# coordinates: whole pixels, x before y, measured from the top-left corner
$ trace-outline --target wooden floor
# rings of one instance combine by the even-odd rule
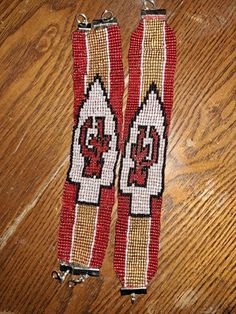
[[[0,4],[0,65],[1,71],[0,92],[1,166],[0,273],[0,313],[145,313],[151,314],[158,313],[206,313],[236,313],[236,207],[235,194],[236,190],[235,125],[236,41],[236,2],[232,0],[192,0],[158,1],[158,6],[168,9],[168,21],[176,32],[178,44],[178,60],[175,81],[175,94],[166,170],[166,185],[163,210],[158,271],[148,290],[148,295],[138,297],[136,304],[132,305],[128,297],[121,297],[119,293],[120,285],[113,268],[114,228],[116,212],[114,207],[109,246],[99,279],[90,278],[83,284],[72,289],[60,284],[51,278],[52,269],[57,269],[56,246],[63,182],[67,171],[71,137],[73,103],[71,43],[71,33],[75,28],[74,17],[77,12],[85,12],[90,19],[100,16],[104,9],[110,8],[119,20],[122,33],[123,56],[127,84],[127,58],[130,36],[139,21],[141,0],[83,0],[78,1],[70,0],[59,1],[51,0],[2,0]]]

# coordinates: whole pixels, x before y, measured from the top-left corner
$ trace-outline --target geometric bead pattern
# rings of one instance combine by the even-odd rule
[[[58,241],[58,260],[69,267],[83,267],[93,269],[100,269],[103,261],[108,241],[112,207],[114,202],[114,189],[115,169],[118,157],[120,141],[119,137],[122,125],[122,103],[124,84],[124,77],[121,53],[121,44],[120,31],[118,25],[112,25],[87,32],[81,31],[74,32],[72,41],[73,51],[74,112],[74,123],[72,143],[71,148],[70,165],[64,187]]]
[[[129,55],[129,75],[128,98],[125,115],[121,164],[119,183],[118,206],[118,219],[116,225],[116,240],[114,262],[116,272],[122,284],[122,287],[132,291],[132,289],[145,289],[156,271],[157,267],[160,227],[160,216],[162,201],[162,195],[164,187],[164,173],[168,135],[173,99],[173,86],[176,58],[176,46],[174,33],[167,24],[163,15],[144,16],[131,37]]]

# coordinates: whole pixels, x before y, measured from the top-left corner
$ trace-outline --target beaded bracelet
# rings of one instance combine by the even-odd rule
[[[160,217],[164,184],[164,173],[167,143],[172,107],[174,74],[176,61],[176,45],[174,33],[167,24],[164,10],[142,10],[142,18],[137,28],[132,34],[129,52],[129,73],[128,102],[126,107],[123,138],[122,157],[119,179],[118,212],[118,218],[116,226],[116,238],[114,264],[116,272],[122,284],[121,294],[146,293],[146,289],[149,282],[153,277],[157,269],[160,228]]]
[[[74,100],[74,123],[69,170],[65,181],[60,222],[58,244],[58,257],[60,264],[60,272],[54,272],[54,277],[64,281],[65,274],[98,276],[104,257],[108,241],[112,207],[114,202],[114,187],[115,173],[120,143],[119,137],[122,125],[122,101],[124,86],[124,78],[121,51],[121,41],[119,27],[115,19],[106,11],[100,20],[93,21],[92,29],[85,16],[81,15],[83,19],[79,24],[78,30],[73,33],[73,62]],[[73,276],[70,285],[80,282],[82,278],[76,279]]]

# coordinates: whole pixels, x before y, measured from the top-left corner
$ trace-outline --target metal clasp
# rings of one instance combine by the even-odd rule
[[[62,283],[64,282],[67,276],[70,272],[69,268],[68,270],[64,271],[66,272],[60,271],[54,271],[52,272],[52,276],[53,278],[58,280]]]
[[[131,302],[133,305],[136,301],[136,295],[137,294],[133,293],[131,295]]]
[[[72,277],[72,279],[68,281],[68,284],[70,288],[72,288],[78,284],[83,283],[84,283],[84,281],[90,276],[87,274],[84,275],[80,275],[77,280],[76,278]]]
[[[166,10],[164,9],[158,9],[155,4],[155,0],[143,0],[143,6],[141,12],[141,16],[143,17],[149,15],[161,15],[165,16],[166,14]]]
[[[100,19],[98,20],[93,20],[92,24],[95,29],[99,27],[109,26],[111,25],[115,25],[117,24],[117,20],[113,15],[112,11],[108,10],[105,10],[102,14]]]
[[[148,5],[148,4],[151,5],[151,9],[156,9],[155,1],[153,0],[143,0],[143,9],[145,10],[149,10],[150,8]]]
[[[82,13],[81,13],[76,16],[77,25],[77,29],[81,31],[90,31],[91,29],[91,23],[88,23],[88,20],[86,15]]]

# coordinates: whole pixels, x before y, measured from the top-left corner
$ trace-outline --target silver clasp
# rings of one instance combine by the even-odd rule
[[[147,10],[152,9],[156,9],[157,8],[155,4],[155,1],[153,0],[143,0],[143,9]],[[150,7],[151,4],[151,9]]]
[[[166,14],[166,10],[164,9],[158,9],[155,4],[155,0],[143,0],[143,6],[141,12],[141,16],[143,17],[152,15],[151,16],[161,15],[165,16]]]
[[[112,11],[108,10],[106,10],[102,13],[101,18],[103,22],[106,22],[111,21],[114,17]]]
[[[67,270],[64,272],[58,271],[54,271],[52,272],[52,276],[53,278],[58,280],[62,283],[64,282],[67,276],[70,272],[69,268],[68,270]]]
[[[81,275],[77,278],[79,279],[72,278],[71,280],[69,280],[68,284],[70,288],[72,288],[78,284],[82,283],[90,276],[87,274],[83,275]]]
[[[113,15],[112,11],[108,10],[105,10],[102,14],[100,19],[98,20],[93,20],[92,24],[95,29],[99,27],[114,25],[115,25],[117,24],[117,20]]]
[[[77,25],[77,29],[81,31],[90,31],[91,29],[91,24],[89,23],[88,22],[87,16],[85,14],[81,13],[76,16]]]
[[[133,293],[131,295],[131,301],[133,305],[136,301],[136,295],[137,294]]]

